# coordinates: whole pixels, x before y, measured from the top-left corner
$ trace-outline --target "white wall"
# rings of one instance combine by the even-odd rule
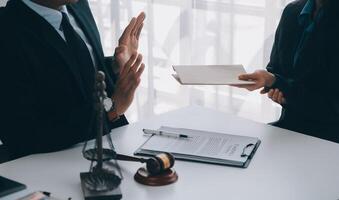
[[[8,0],[0,0],[0,6],[5,6],[5,5],[7,1]]]

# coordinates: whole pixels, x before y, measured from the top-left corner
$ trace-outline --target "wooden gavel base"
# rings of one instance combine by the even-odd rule
[[[174,169],[169,169],[162,173],[157,175],[150,175],[146,168],[144,167],[140,167],[133,178],[139,183],[144,185],[153,186],[161,186],[170,184],[175,182],[178,180],[178,176]]]

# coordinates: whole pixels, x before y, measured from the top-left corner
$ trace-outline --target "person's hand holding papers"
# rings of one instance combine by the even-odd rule
[[[242,85],[236,84],[231,85],[240,88],[244,88],[250,91],[252,91],[266,87],[270,87],[274,84],[275,80],[275,76],[271,73],[268,72],[264,70],[257,70],[253,73],[242,74],[238,76],[239,80],[246,81],[250,81],[255,83],[253,84],[240,84]],[[263,94],[266,93],[264,89],[260,92]]]
[[[250,81],[254,82],[254,84],[245,84],[239,85],[237,84],[231,85],[240,88],[244,88],[250,91],[252,91],[263,88],[260,92],[262,94],[267,94],[268,98],[269,98],[273,101],[281,105],[286,104],[286,100],[283,93],[278,89],[270,88],[272,89],[266,89],[272,87],[276,79],[274,75],[271,73],[265,70],[257,70],[253,73],[243,74],[239,76],[239,80]]]

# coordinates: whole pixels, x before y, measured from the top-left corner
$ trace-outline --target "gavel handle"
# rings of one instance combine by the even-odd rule
[[[146,159],[134,157],[120,154],[116,154],[116,159],[118,160],[127,161],[131,161],[145,163],[146,161]]]

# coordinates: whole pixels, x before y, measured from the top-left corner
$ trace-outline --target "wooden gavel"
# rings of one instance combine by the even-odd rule
[[[169,153],[160,153],[153,157],[147,159],[129,156],[120,154],[116,154],[116,158],[117,160],[126,161],[131,161],[143,163],[146,163],[146,168],[150,175],[156,175],[160,174],[173,167],[174,165],[175,160],[173,155]]]

